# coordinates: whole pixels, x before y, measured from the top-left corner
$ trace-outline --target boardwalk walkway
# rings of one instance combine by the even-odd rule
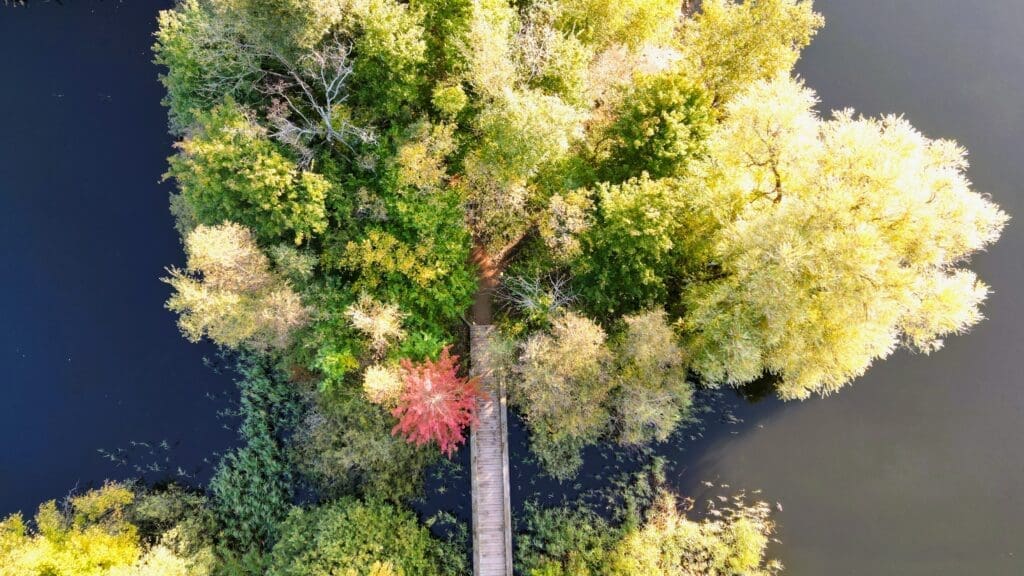
[[[509,477],[507,435],[506,395],[503,385],[490,376],[488,369],[488,343],[493,327],[489,325],[474,325],[470,327],[471,362],[473,373],[481,378],[482,387],[490,396],[480,404],[478,412],[479,421],[470,438],[471,458],[473,544],[473,568],[475,576],[512,576],[511,517],[509,499]]]

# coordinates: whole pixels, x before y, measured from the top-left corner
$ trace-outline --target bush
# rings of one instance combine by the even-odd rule
[[[317,393],[313,407],[303,420],[296,433],[296,454],[301,468],[322,494],[330,496],[347,495],[366,495],[397,502],[420,493],[426,467],[437,461],[439,454],[434,448],[418,447],[390,434],[396,420],[385,409],[370,402],[358,384],[345,383]]]
[[[618,185],[600,184],[594,194],[597,207],[595,221],[580,237],[580,254],[571,262],[575,279],[574,286],[580,297],[579,304],[598,318],[610,318],[648,308],[663,306],[668,299],[669,291],[680,272],[679,262],[681,258],[679,240],[685,202],[680,185],[673,179],[652,180],[644,176]]]
[[[517,536],[516,569],[526,576],[567,576],[602,575],[607,564],[607,556],[618,540],[618,533],[606,520],[587,508],[560,508],[544,509],[528,505],[525,511],[525,529]]]
[[[687,380],[687,366],[683,352],[678,344],[676,335],[669,325],[664,311],[656,310],[625,317],[626,330],[615,347],[617,387],[613,404],[618,426],[618,441],[625,445],[639,445],[654,441],[665,441],[678,425],[690,415],[692,388]]]
[[[769,506],[763,502],[749,503],[740,495],[727,498],[699,521],[688,518],[679,508],[676,496],[661,486],[662,479],[656,463],[654,471],[643,471],[620,492],[606,494],[614,504],[608,517],[597,514],[591,505],[584,503],[546,509],[527,505],[525,529],[518,537],[517,571],[527,576],[670,576],[689,575],[712,576],[772,576],[782,570],[779,562],[766,558],[766,547],[774,529]]]
[[[190,232],[185,241],[185,250],[188,258],[186,270],[170,269],[170,277],[162,279],[176,290],[166,304],[167,308],[180,314],[178,324],[185,336],[195,343],[205,336],[218,344],[232,348],[245,347],[257,350],[281,349],[290,345],[292,332],[308,322],[309,311],[287,281],[271,272],[269,259],[259,249],[251,232],[238,224],[228,222],[217,226],[199,225]]]
[[[596,441],[611,421],[605,405],[613,384],[610,371],[612,357],[605,344],[606,332],[590,320],[570,312],[554,320],[549,333],[541,332],[530,337],[524,345],[518,368],[519,380],[513,391],[514,401],[522,410],[531,430],[531,447],[547,470],[560,479],[572,476],[581,463],[578,452],[583,445]]]
[[[282,536],[271,555],[268,576],[308,576],[312,574],[366,575],[379,573],[383,566],[390,565],[396,574],[423,576],[459,575],[465,573],[466,568],[460,554],[448,545],[433,538],[428,529],[421,525],[409,510],[378,501],[363,502],[346,498],[309,510],[294,509],[282,528]]]
[[[68,499],[66,508],[59,508],[54,500],[41,504],[35,517],[34,529],[27,526],[19,513],[0,521],[0,575],[20,576],[208,576],[215,564],[210,548],[193,539],[194,533],[176,526],[154,537],[155,542],[148,543],[141,541],[138,528],[129,521],[134,508],[146,504],[134,505],[136,493],[124,484],[107,483],[104,487]]]

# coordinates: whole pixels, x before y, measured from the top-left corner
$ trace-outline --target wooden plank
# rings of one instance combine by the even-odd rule
[[[491,377],[487,362],[487,349],[493,326],[470,326],[471,363],[474,375],[481,378],[481,386],[488,396],[478,407],[479,421],[470,437],[471,464],[473,540],[473,568],[475,576],[512,576],[512,551],[507,438],[507,398],[502,383]]]

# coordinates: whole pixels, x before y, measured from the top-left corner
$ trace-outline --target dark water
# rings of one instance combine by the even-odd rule
[[[233,440],[204,394],[231,390],[229,379],[202,367],[209,349],[183,342],[161,304],[168,291],[155,279],[181,256],[166,209],[167,187],[157,183],[170,145],[148,50],[155,11],[166,3],[139,0],[125,3],[73,2],[0,10],[0,196],[8,203],[0,218],[0,359],[6,392],[0,413],[0,513],[33,507],[39,500],[63,494],[77,482],[132,475],[132,470],[101,459],[95,448],[129,447],[130,440],[181,442],[169,452],[173,464],[189,469]],[[971,264],[995,290],[985,310],[989,319],[967,336],[951,338],[944,349],[928,357],[901,354],[875,367],[855,385],[828,399],[796,403],[725,401],[742,423],[708,422],[701,439],[680,441],[659,451],[671,458],[670,479],[682,492],[703,496],[703,480],[754,490],[783,505],[776,514],[783,543],[771,549],[795,576],[1024,575],[1024,391],[1021,387],[1024,312],[1019,301],[1024,227],[1014,221],[996,246]],[[1024,143],[1024,3],[1019,0],[818,0],[817,5],[829,21],[798,68],[821,96],[824,110],[851,106],[866,114],[901,112],[929,136],[955,138],[971,150],[973,181],[1013,215],[1023,215]],[[552,488],[516,462],[514,497]],[[590,468],[609,473],[621,464],[590,455]],[[135,457],[143,465],[164,456],[141,447]]]
[[[0,6],[0,258],[0,495],[0,515],[19,510],[32,511],[41,500],[59,497],[77,484],[136,475],[135,465],[195,473],[205,457],[231,443],[234,436],[215,415],[224,406],[203,396],[232,390],[231,379],[203,367],[203,356],[212,350],[185,342],[178,334],[172,315],[161,308],[169,289],[158,281],[164,266],[180,262],[182,255],[167,208],[168,187],[159,183],[171,142],[165,133],[165,112],[159,104],[162,92],[149,52],[156,10],[167,1],[92,2],[74,0],[64,4],[42,3],[18,9]],[[126,448],[129,464],[120,467],[102,457],[96,450]],[[169,449],[131,446],[132,441],[157,444],[166,439]]]

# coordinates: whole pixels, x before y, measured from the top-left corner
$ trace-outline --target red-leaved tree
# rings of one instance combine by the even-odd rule
[[[465,378],[457,376],[458,356],[451,356],[446,346],[436,362],[429,360],[416,364],[404,359],[401,364],[404,387],[397,406],[391,412],[399,421],[392,430],[392,434],[402,434],[408,441],[421,445],[436,441],[442,452],[449,456],[466,440],[462,430],[477,423],[477,400],[483,397],[476,378]]]

